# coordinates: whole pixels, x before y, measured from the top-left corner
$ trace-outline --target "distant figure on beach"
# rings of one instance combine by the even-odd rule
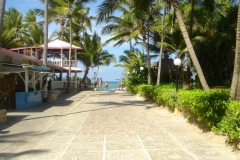
[[[100,92],[100,89],[102,92],[102,78],[100,78],[98,82],[98,86]]]
[[[95,91],[97,90],[98,82],[99,80],[98,77],[94,83]]]
[[[105,85],[106,90],[108,90],[108,82],[106,80]]]

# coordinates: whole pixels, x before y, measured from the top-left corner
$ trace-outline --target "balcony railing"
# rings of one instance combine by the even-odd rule
[[[56,61],[52,60],[48,60],[47,62],[60,67],[65,67],[69,67],[69,61],[67,60],[63,60],[62,62],[62,66],[61,65],[61,61],[57,60]],[[71,60],[71,67],[77,67],[75,63],[75,60]]]

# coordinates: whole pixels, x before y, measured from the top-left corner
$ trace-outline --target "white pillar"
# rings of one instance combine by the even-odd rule
[[[29,70],[25,69],[25,92],[28,92],[28,86],[29,80],[28,71]]]
[[[75,49],[75,67],[79,67],[77,65],[77,49]]]
[[[75,70],[75,88],[77,88],[77,72]]]
[[[61,57],[60,55],[61,59],[61,63],[60,61],[61,65],[60,63],[61,67],[63,67],[63,49],[61,47]]]
[[[60,79],[61,77],[60,81],[62,82],[61,84],[61,88],[63,88],[63,81],[64,81],[63,78],[63,70],[61,70],[60,75]]]
[[[35,72],[34,70],[32,76],[33,74],[32,85],[32,86],[35,92],[36,90],[36,85],[35,76]]]

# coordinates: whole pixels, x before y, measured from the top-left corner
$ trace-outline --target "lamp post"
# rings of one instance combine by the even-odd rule
[[[178,92],[178,73],[179,67],[181,64],[181,60],[178,58],[177,57],[174,61],[174,65],[178,66],[177,67],[176,76],[176,92]]]
[[[140,74],[139,72],[140,79],[140,83],[143,83],[143,74],[141,73],[144,69],[145,68],[141,66],[140,69]]]

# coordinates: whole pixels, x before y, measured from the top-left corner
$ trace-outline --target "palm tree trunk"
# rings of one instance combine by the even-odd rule
[[[149,20],[147,23],[148,26],[147,31],[148,37],[147,41],[148,41],[146,45],[146,37],[144,41],[144,42],[146,49],[147,54],[148,68],[148,84],[151,84],[152,83],[151,70],[151,62],[149,50]]]
[[[71,52],[72,48],[72,18],[70,15],[69,20],[69,24],[70,32],[69,30],[70,38],[69,36],[70,40],[69,55],[69,67],[68,78],[68,82],[67,89],[65,93],[68,93],[70,90],[71,76],[71,54],[72,50]]]
[[[235,99],[240,100],[240,82],[239,84],[240,80],[240,50],[239,46],[240,40],[240,1],[238,4],[238,14],[237,25],[236,42],[236,47],[235,56],[234,67],[232,81],[230,93],[231,98]]]
[[[159,59],[158,68],[157,82],[157,86],[160,86],[160,82],[161,70],[162,56],[163,44],[161,44],[160,51]],[[162,32],[161,39],[161,43],[163,43],[164,39],[164,22],[166,11],[166,6],[164,6],[164,11],[162,19]]]
[[[5,4],[6,0],[1,0],[0,3],[0,48],[1,46],[1,41],[2,29],[4,17],[5,9]]]
[[[194,50],[187,31],[184,23],[180,12],[178,7],[177,0],[171,0],[175,13],[176,17],[180,27],[184,40],[187,46],[188,51],[193,63],[193,64],[195,67],[199,78],[202,86],[205,91],[209,91],[209,87],[207,83],[198,60]]]
[[[191,60],[189,54],[190,53],[186,53],[187,59],[187,67],[186,74],[183,80],[183,89],[189,89],[190,87],[190,72]],[[189,38],[192,39],[192,33],[193,21],[193,17],[195,5],[195,0],[192,0],[191,5],[190,20],[189,24],[189,28],[188,35],[189,33]]]
[[[48,42],[48,0],[45,0],[44,11],[44,22],[45,20],[44,25],[44,44],[43,59],[43,65],[46,66],[47,66],[47,58]]]

